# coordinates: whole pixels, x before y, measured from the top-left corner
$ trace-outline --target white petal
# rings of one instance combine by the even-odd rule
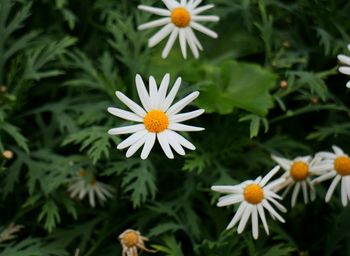
[[[238,226],[237,231],[238,234],[242,233],[242,231],[243,231],[250,216],[252,211],[252,209],[254,206],[250,204],[249,203],[245,210],[240,221]]]
[[[176,27],[174,27],[171,34],[170,35],[165,47],[164,48],[162,54],[162,58],[164,59],[168,56],[171,49],[174,43],[179,32],[179,29]]]
[[[201,22],[202,21],[216,22],[220,20],[218,16],[210,15],[205,15],[201,16],[194,16],[193,15],[192,20]]]
[[[89,193],[89,201],[91,206],[94,207],[95,207],[95,197],[92,189],[90,189],[88,195]]]
[[[316,157],[326,158],[335,159],[336,157],[337,156],[333,153],[327,152],[320,152],[316,154]]]
[[[172,23],[166,25],[150,38],[148,42],[148,47],[153,47],[163,40],[166,37],[172,32],[175,27],[174,26]]]
[[[198,8],[192,11],[192,15],[196,15],[201,13],[214,7],[214,5],[212,4],[208,4],[210,5],[205,5]]]
[[[123,141],[119,144],[118,143],[117,149],[123,149],[128,147],[133,144],[148,133],[148,131],[144,129],[143,130],[136,132],[128,137],[128,138]]]
[[[184,98],[176,103],[167,110],[166,113],[169,116],[176,114],[179,112],[186,106],[194,100],[199,96],[199,92],[197,91],[195,91],[188,95]]]
[[[282,167],[285,171],[289,171],[291,167],[291,166],[293,163],[293,161],[280,157],[279,157],[275,155],[271,155],[271,158]]]
[[[143,5],[139,5],[138,8],[138,9],[154,14],[162,16],[170,16],[171,14],[171,12],[169,10],[160,8],[152,7]]]
[[[191,28],[190,27],[186,27],[185,30],[187,41],[189,45],[191,50],[194,57],[197,58],[199,57],[199,52],[196,45],[196,40],[198,41],[193,32]]]
[[[260,186],[264,187],[271,178],[279,171],[280,167],[281,166],[276,165],[278,166],[276,166],[266,175],[264,177],[259,184]]]
[[[347,88],[350,88],[350,81],[348,81],[346,85]]]
[[[350,75],[350,67],[346,67],[343,66],[339,67],[339,69],[338,69],[340,73],[347,74],[345,75]]]
[[[143,122],[143,118],[131,112],[120,109],[118,108],[110,107],[107,109],[109,113],[113,115],[124,119],[127,120],[139,122]]]
[[[181,0],[180,3],[181,6],[185,6],[187,4],[187,0]]]
[[[233,195],[231,194],[220,198],[218,203],[217,204],[218,207],[221,207],[230,205],[235,204],[243,201],[243,196],[241,195]]]
[[[198,48],[199,50],[203,50],[203,47],[199,41],[197,37],[194,33],[191,27],[186,27],[188,28],[187,30],[189,34],[190,34],[192,39],[194,43]]]
[[[328,202],[329,202],[330,199],[337,185],[341,179],[341,176],[339,175],[337,175],[332,182],[326,194],[325,201]]]
[[[349,201],[350,201],[350,176],[346,176],[343,178],[346,182],[345,183],[347,189],[347,193]]]
[[[147,90],[141,76],[138,74],[137,73],[135,80],[137,91],[141,102],[144,108],[148,111],[152,110],[151,109],[150,98],[148,94]]]
[[[350,57],[349,57],[345,55],[341,54],[337,56],[338,60],[343,63],[347,65],[350,65]]]
[[[218,37],[217,33],[213,31],[194,21],[191,21],[190,26],[195,29],[213,38],[217,38]]]
[[[294,207],[296,203],[296,200],[300,190],[300,183],[298,182],[296,182],[293,192],[291,200],[291,206]]]
[[[314,166],[311,166],[310,171],[313,174],[321,174],[327,171],[329,171],[333,169],[333,164],[321,164],[321,163]]]
[[[175,8],[180,6],[179,3],[173,0],[162,0],[165,5],[166,5],[169,10],[171,10]]]
[[[258,237],[258,216],[257,207],[255,206],[253,206],[252,211],[252,231],[254,239],[257,239]]]
[[[181,145],[176,139],[173,135],[173,134],[169,132],[169,129],[168,131],[164,131],[165,134],[170,145],[177,153],[181,155],[185,155],[185,152]]]
[[[282,212],[287,212],[287,209],[281,204],[273,198],[272,197],[268,197],[270,198],[266,198],[271,202]]]
[[[197,110],[185,113],[177,114],[174,115],[169,117],[169,122],[174,122],[178,123],[192,119],[197,117],[203,114],[204,113],[204,109],[201,109]]]
[[[191,150],[195,150],[196,149],[194,145],[182,136],[179,134],[173,131],[169,130],[168,129],[169,134],[170,132],[174,138],[184,147]]]
[[[156,108],[159,109],[160,109],[162,105],[165,100],[166,94],[170,80],[170,75],[168,74],[166,74],[163,78],[158,91],[157,97]]]
[[[156,137],[156,134],[154,133],[148,133],[146,137],[146,140],[143,149],[141,153],[141,159],[146,159],[148,156],[150,152],[154,145]]]
[[[324,181],[332,178],[338,174],[334,171],[330,171],[332,172],[328,172],[318,177],[313,180],[312,179],[312,184],[317,184]]]
[[[333,145],[332,148],[336,155],[338,156],[345,155],[342,149],[335,145]]]
[[[350,44],[348,44],[347,47],[350,52]]]
[[[122,93],[118,91],[117,90],[116,95],[120,101],[121,101],[130,109],[135,113],[140,116],[143,117],[146,115],[146,112],[137,104],[131,100],[126,96]]]
[[[169,107],[172,103],[175,98],[176,95],[178,91],[182,81],[181,77],[178,77],[173,86],[165,100],[162,104],[160,109],[164,111],[167,111]]]
[[[108,134],[113,135],[127,134],[137,132],[145,129],[144,125],[142,124],[135,124],[137,125],[132,125],[123,127],[113,128],[108,131]]]
[[[126,153],[126,157],[128,158],[132,156],[140,147],[144,144],[147,137],[147,134],[146,134],[133,144],[130,146]]]
[[[179,30],[179,39],[181,51],[184,58],[185,60],[187,57],[186,41],[185,28],[184,30],[183,28]]]
[[[271,215],[272,216],[276,218],[283,223],[285,222],[283,218],[276,212],[268,202],[265,198],[262,202],[262,205],[268,210]]]
[[[266,189],[270,189],[275,191],[276,192],[280,190],[289,185],[291,181],[290,179],[288,180],[282,176],[282,178],[279,178],[270,182],[270,183],[265,186]],[[287,174],[289,175],[288,172]]]
[[[149,22],[143,24],[139,26],[138,27],[139,30],[143,30],[151,28],[153,28],[165,25],[165,24],[169,24],[171,22],[171,18],[167,17],[165,18],[163,18]]]
[[[194,1],[188,4],[188,8],[191,9],[193,9],[197,7],[202,1],[203,0],[194,0]]]
[[[341,201],[343,206],[346,207],[348,202],[347,193],[347,189],[346,182],[344,178],[342,178],[341,183]]]
[[[248,203],[244,202],[242,202],[234,216],[226,228],[227,229],[229,229],[235,226],[239,220],[240,220],[248,205]]]
[[[215,191],[222,193],[242,193],[242,187],[239,183],[239,185],[233,185],[235,186],[229,185],[216,185],[211,187],[212,190]]]
[[[265,215],[264,210],[261,204],[258,204],[257,207],[258,212],[261,220],[263,224],[266,234],[269,235],[269,231]]]
[[[198,127],[187,125],[177,123],[173,123],[171,124],[170,124],[168,128],[174,131],[201,131],[205,129],[201,127]]]
[[[307,185],[305,181],[302,181],[301,183],[303,194],[305,204],[309,203],[308,202],[308,192]]]
[[[153,76],[150,76],[149,79],[149,86],[150,98],[151,108],[154,109],[156,108],[157,96],[158,93],[157,86],[155,79]]]
[[[169,143],[165,134],[163,133],[165,132],[160,132],[162,133],[157,133],[157,137],[160,144],[164,152],[168,158],[173,159],[174,157],[174,156],[169,145]]]

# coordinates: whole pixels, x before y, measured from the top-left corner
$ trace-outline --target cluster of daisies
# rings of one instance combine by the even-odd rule
[[[238,224],[237,231],[240,234],[244,229],[249,219],[251,219],[253,237],[257,240],[259,232],[259,217],[267,234],[269,234],[269,231],[265,214],[265,209],[272,218],[284,223],[284,220],[278,211],[285,212],[288,210],[279,202],[292,188],[291,206],[294,207],[300,191],[302,191],[304,202],[313,201],[316,196],[315,185],[327,180],[332,179],[331,183],[325,197],[325,201],[329,202],[339,182],[341,183],[341,201],[344,207],[350,202],[350,158],[338,146],[333,146],[333,152],[319,152],[313,157],[310,156],[298,157],[292,160],[287,159],[273,155],[272,158],[278,165],[271,170],[265,177],[259,177],[254,180],[249,180],[236,185],[218,185],[212,186],[212,190],[227,194],[219,198],[217,206],[222,207],[239,203],[240,204],[233,218],[226,228],[229,229]],[[272,177],[282,168],[284,172],[279,178],[271,181]],[[284,190],[282,197],[277,193]]]
[[[305,203],[314,200],[316,196],[314,185],[329,179],[333,179],[326,195],[326,201],[329,201],[337,185],[341,181],[341,202],[345,207],[350,199],[350,159],[340,148],[333,146],[334,153],[328,152],[320,152],[313,157],[307,156],[290,160],[276,156],[271,157],[279,164],[269,172],[266,176],[246,181],[240,184],[231,186],[213,186],[212,190],[228,194],[220,198],[217,205],[221,207],[240,203],[235,215],[227,227],[231,228],[238,224],[237,233],[242,232],[251,217],[253,238],[258,238],[259,231],[259,217],[267,234],[269,231],[265,214],[265,209],[272,218],[284,222],[279,212],[286,212],[286,208],[279,202],[292,188],[291,205],[294,206],[301,189]],[[130,157],[142,148],[140,155],[142,159],[146,159],[157,141],[167,157],[173,160],[175,152],[180,155],[185,155],[185,149],[195,150],[195,146],[184,136],[178,132],[186,132],[201,131],[205,128],[183,124],[182,122],[195,118],[204,113],[203,108],[184,113],[179,113],[199,96],[199,92],[195,91],[174,103],[176,96],[181,84],[181,78],[177,78],[170,89],[170,75],[166,74],[158,85],[153,75],[148,78],[148,89],[140,75],[136,75],[135,82],[141,105],[136,103],[120,91],[116,91],[117,98],[128,107],[130,111],[112,107],[108,108],[108,112],[117,117],[124,119],[126,123],[123,127],[112,128],[107,132],[111,135],[129,135],[116,147],[121,150],[126,149],[126,157]],[[148,46],[152,48],[168,37],[161,57],[166,59],[178,37],[182,55],[186,59],[188,46],[195,58],[199,58],[199,51],[204,50],[194,31],[198,31],[212,38],[217,38],[217,33],[202,25],[201,22],[219,22],[219,16],[201,14],[215,6],[211,4],[200,6],[202,0],[161,0],[167,8],[161,8],[143,5],[137,6],[140,10],[160,16],[160,18],[140,25],[137,29],[142,30],[161,27],[148,41]],[[69,187],[70,196],[81,200],[87,196],[91,205],[96,206],[96,199],[102,203],[112,196],[113,188],[96,180],[95,176],[89,175],[82,169],[75,178],[75,182]],[[119,238],[123,247],[123,256],[137,255],[138,249],[145,250],[144,243],[147,239],[137,231],[129,229],[122,233]],[[350,57],[338,55],[339,61],[350,66]],[[343,66],[338,69],[342,73],[350,75],[350,67]],[[276,180],[270,180],[282,167],[284,174]],[[284,190],[282,197],[277,193]],[[350,81],[347,85],[350,89]],[[129,124],[130,121],[137,124]]]

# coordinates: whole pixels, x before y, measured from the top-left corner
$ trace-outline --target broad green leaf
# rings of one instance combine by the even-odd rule
[[[217,66],[209,64],[203,66],[202,70],[198,71],[202,77],[202,82],[199,86],[201,94],[197,101],[197,105],[200,107],[205,108],[207,113],[216,112],[220,114],[229,114],[236,108],[240,108],[260,116],[264,116],[268,113],[268,109],[273,106],[273,99],[269,92],[270,89],[274,87],[277,77],[274,73],[255,64],[243,63],[232,61],[227,61]]]

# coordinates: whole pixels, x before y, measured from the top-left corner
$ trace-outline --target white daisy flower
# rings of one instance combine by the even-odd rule
[[[289,160],[278,156],[272,155],[272,159],[282,167],[285,171],[285,172],[282,176],[286,181],[274,189],[276,192],[282,189],[286,188],[281,197],[285,197],[292,187],[294,186],[294,188],[291,199],[291,206],[294,207],[296,203],[296,200],[301,188],[302,190],[305,204],[308,203],[309,193],[310,189],[310,200],[312,201],[315,199],[316,195],[314,187],[309,176],[317,174],[320,170],[320,166],[315,165],[318,159],[316,156],[313,160],[311,156],[298,157],[293,160]],[[321,171],[323,170],[321,167]]]
[[[267,234],[270,234],[265,216],[264,208],[268,211],[273,219],[275,218],[284,223],[284,219],[280,216],[272,206],[273,205],[283,212],[288,211],[275,199],[283,199],[272,190],[285,181],[282,177],[269,183],[267,182],[277,173],[280,167],[276,166],[263,178],[259,177],[255,180],[249,180],[237,185],[231,186],[224,185],[222,186],[212,186],[211,189],[222,193],[230,194],[219,198],[217,205],[218,207],[227,206],[232,204],[241,203],[236,213],[226,229],[229,229],[233,227],[239,222],[238,228],[237,230],[238,234],[242,233],[250,216],[251,216],[253,238],[258,239],[258,217],[259,215]]]
[[[132,229],[127,229],[121,234],[118,237],[122,246],[123,251],[122,252],[122,256],[138,256],[138,249],[142,250],[140,251],[145,251],[153,253],[156,251],[148,249],[147,249],[144,244],[145,241],[149,241],[147,237],[141,235],[140,232]]]
[[[323,181],[334,178],[326,194],[325,201],[329,202],[336,187],[341,180],[341,200],[344,207],[347,205],[350,200],[350,159],[348,155],[343,152],[343,150],[336,146],[332,146],[334,153],[328,152],[320,152],[316,155],[322,158],[322,161],[318,165],[324,170],[319,174],[321,175],[312,181],[316,184]]]
[[[115,95],[134,113],[113,107],[108,108],[108,112],[118,117],[132,121],[139,122],[139,124],[110,129],[108,132],[110,135],[131,134],[128,138],[121,142],[117,147],[119,149],[127,148],[126,157],[132,156],[137,150],[143,146],[141,154],[141,159],[146,159],[154,145],[156,138],[157,138],[164,152],[168,158],[173,159],[174,157],[171,147],[180,155],[185,155],[184,147],[191,150],[195,150],[195,146],[176,131],[200,131],[205,129],[203,128],[181,124],[181,122],[194,118],[204,113],[204,109],[201,109],[185,113],[179,113],[182,109],[199,96],[199,92],[195,91],[171,106],[178,91],[181,83],[181,77],[175,81],[174,85],[168,94],[167,93],[170,77],[167,73],[162,80],[158,90],[154,77],[149,76],[149,94],[140,75],[136,75],[136,86],[139,97],[144,108],[141,107],[118,90]]]
[[[340,66],[338,70],[340,71],[338,72],[348,75],[350,75],[350,57],[342,54],[341,54],[337,56],[338,60],[342,63],[346,65],[344,66]],[[347,88],[350,88],[350,81],[348,81],[346,85]],[[350,51],[350,44],[347,46],[349,51]]]
[[[102,206],[104,202],[107,201],[107,198],[113,198],[112,192],[114,192],[114,188],[106,184],[96,180],[97,179],[93,176],[89,179],[85,171],[84,170],[80,170],[78,177],[74,179],[74,182],[67,188],[71,198],[77,198],[82,201],[87,194],[89,198],[89,202],[92,207],[96,207],[96,201],[95,196]]]
[[[163,26],[160,30],[149,39],[148,46],[153,47],[163,40],[166,36],[170,35],[162,54],[162,58],[166,58],[168,55],[177,37],[179,37],[180,47],[184,58],[187,59],[187,43],[190,48],[195,58],[199,58],[199,50],[203,50],[203,48],[193,31],[193,29],[197,30],[213,38],[217,38],[217,34],[199,23],[204,21],[213,22],[219,21],[219,17],[211,15],[198,15],[201,13],[215,6],[211,4],[198,7],[202,0],[182,0],[178,2],[174,0],[162,0],[167,9],[158,8],[149,6],[142,5],[138,5],[138,9],[164,17],[141,25],[137,28],[141,30]]]

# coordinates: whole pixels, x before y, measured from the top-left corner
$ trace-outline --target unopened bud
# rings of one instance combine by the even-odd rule
[[[0,91],[1,93],[5,93],[7,91],[7,87],[5,85],[1,85],[0,87]]]
[[[288,81],[284,80],[280,81],[280,87],[281,89],[285,89],[288,88]]]
[[[319,100],[319,98],[315,96],[314,96],[310,98],[310,102],[314,105],[318,104]]]
[[[290,45],[289,41],[285,40],[282,44],[284,48],[289,48],[290,46]]]
[[[2,154],[5,159],[10,160],[13,158],[14,154],[13,152],[9,150],[5,150]]]

